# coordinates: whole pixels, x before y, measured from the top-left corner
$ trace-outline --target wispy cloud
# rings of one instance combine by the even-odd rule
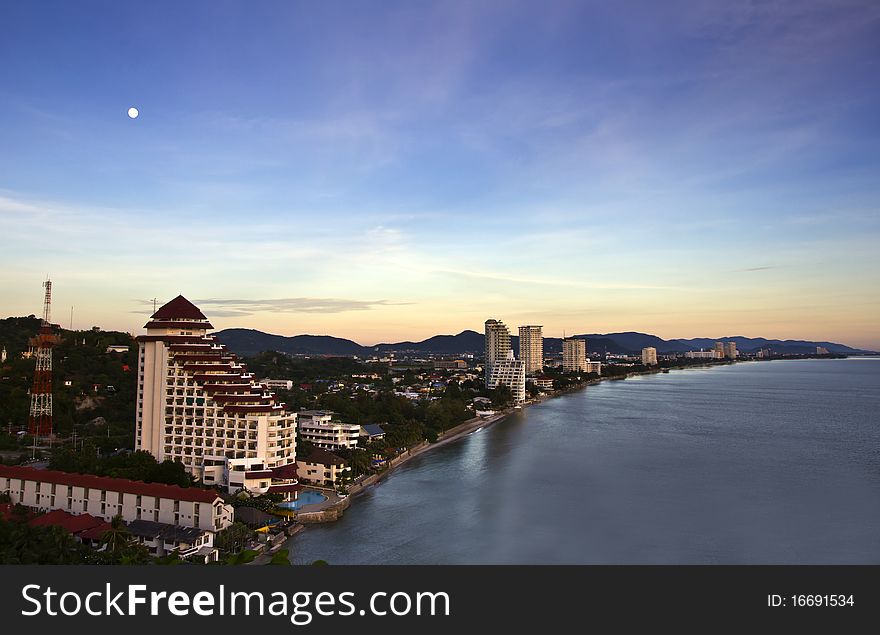
[[[769,265],[765,266],[760,266],[741,269],[735,270],[738,272],[754,272],[775,269],[779,268],[779,266],[773,265]]]
[[[227,299],[211,298],[195,300],[196,304],[204,308],[205,312],[220,317],[232,317],[247,316],[256,313],[268,312],[273,313],[338,313],[352,311],[366,311],[381,306],[409,304],[404,302],[394,302],[386,300],[360,300],[337,298],[324,298],[294,297],[257,300],[239,299]]]

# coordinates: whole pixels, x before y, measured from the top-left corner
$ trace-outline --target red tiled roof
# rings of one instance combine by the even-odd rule
[[[272,470],[256,470],[254,471],[245,471],[245,479],[268,478],[273,476]]]
[[[106,523],[103,519],[95,517],[89,514],[74,515],[62,510],[54,510],[42,515],[36,517],[29,521],[29,525],[34,527],[41,526],[59,526],[73,534],[97,527]]]
[[[106,532],[113,526],[107,522],[102,522],[101,524],[83,531],[78,534],[79,538],[91,540],[101,540]]]
[[[185,343],[193,343],[195,344],[203,341],[201,336],[166,334],[160,335],[139,335],[134,339],[138,342],[153,342],[157,341]]]
[[[282,479],[297,479],[297,467],[295,462],[273,468],[272,473],[273,478]]]
[[[0,465],[0,477],[23,479],[42,482],[114,491],[138,495],[152,496],[177,500],[212,503],[219,498],[219,494],[213,490],[194,487],[186,488],[158,483],[145,483],[140,481],[83,474],[69,473],[51,470],[40,470],[29,467]]]
[[[214,327],[208,322],[174,321],[154,320],[156,319],[148,321],[143,328],[152,329],[168,328],[179,329],[211,329]]]
[[[56,509],[40,516],[38,516],[29,521],[28,524],[32,526],[38,526],[55,525],[59,524],[68,517],[72,517],[72,515],[65,511],[58,509]]]
[[[181,295],[178,296],[158,309],[151,317],[154,319],[178,319],[207,320],[206,316],[192,303]]]

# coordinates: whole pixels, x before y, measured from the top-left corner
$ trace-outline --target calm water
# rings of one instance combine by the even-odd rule
[[[355,501],[340,522],[306,529],[293,540],[292,559],[297,563],[322,558],[333,564],[578,563],[880,563],[880,359],[868,359],[781,361],[687,370],[608,382],[528,408],[508,419],[413,460]]]

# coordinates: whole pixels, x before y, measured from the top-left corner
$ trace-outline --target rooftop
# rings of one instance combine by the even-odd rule
[[[158,309],[151,317],[152,319],[163,320],[179,319],[198,320],[207,320],[206,316],[191,302],[181,295],[178,296]]]
[[[340,457],[332,453],[320,448],[314,448],[307,457],[298,460],[308,463],[315,463],[325,465],[347,465],[346,461]]]
[[[119,478],[103,477],[93,475],[63,472],[52,470],[40,470],[29,467],[0,465],[0,477],[23,479],[27,480],[120,492],[138,495],[152,496],[176,500],[211,503],[220,498],[218,493],[214,490],[204,489],[196,487],[186,488],[158,483],[148,483]]]
[[[194,543],[204,532],[204,530],[191,527],[183,527],[170,524],[146,520],[133,520],[127,524],[128,531],[134,536],[154,539],[160,538],[166,542],[173,542]]]

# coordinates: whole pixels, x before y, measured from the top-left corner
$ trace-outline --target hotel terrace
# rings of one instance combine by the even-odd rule
[[[159,462],[168,459],[181,461],[190,473],[205,484],[222,486],[232,493],[243,489],[255,494],[282,493],[288,498],[300,488],[296,483],[296,413],[287,413],[266,385],[256,381],[242,363],[207,331],[213,327],[199,309],[181,295],[154,312],[146,326],[147,334],[138,337],[138,384],[136,418],[136,449],[151,452]]]

